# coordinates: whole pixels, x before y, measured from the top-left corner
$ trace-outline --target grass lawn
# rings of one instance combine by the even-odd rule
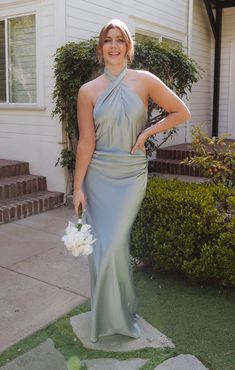
[[[150,323],[172,339],[177,348],[173,349],[147,349],[123,353],[97,351],[85,349],[75,336],[69,322],[69,317],[90,310],[90,305],[89,301],[73,310],[48,326],[10,348],[0,355],[0,366],[32,348],[49,338],[53,340],[57,349],[63,354],[68,362],[74,355],[81,360],[85,359],[104,358],[128,359],[136,357],[147,358],[151,361],[141,369],[146,370],[152,370],[164,360],[177,354],[192,354],[199,358],[209,370],[235,370],[235,289],[221,288],[210,286],[197,286],[176,276],[159,274],[154,279],[148,271],[134,270],[134,276],[137,295],[139,299],[139,314]],[[77,370],[78,366],[70,369]]]

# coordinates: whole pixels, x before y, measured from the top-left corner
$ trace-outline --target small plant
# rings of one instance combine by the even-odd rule
[[[62,168],[66,168],[68,171],[69,175],[68,182],[72,184],[70,186],[72,189],[73,192],[74,173],[75,169],[75,163],[76,159],[74,151],[70,149],[66,148],[65,148],[61,150],[60,156],[55,164],[55,166],[56,166],[60,165]]]
[[[235,142],[230,142],[224,137],[208,137],[201,129],[201,127],[195,127],[193,131],[193,139],[192,143],[194,154],[182,161],[182,163],[195,167],[200,168],[204,177],[210,178],[210,181],[216,185],[221,184],[229,188],[235,188]]]

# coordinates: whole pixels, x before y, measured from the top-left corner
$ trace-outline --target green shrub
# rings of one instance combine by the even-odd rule
[[[231,200],[235,195],[226,187],[209,184],[197,184],[185,183],[178,180],[165,180],[158,178],[149,179],[145,198],[133,226],[131,237],[131,253],[135,261],[147,263],[153,270],[163,270],[173,272],[180,272],[193,281],[200,281],[213,280],[225,285],[235,285],[235,246],[234,241],[235,217],[230,207]]]
[[[185,160],[181,162],[190,166],[199,168],[204,176],[209,178],[212,183],[216,184],[222,184],[227,187],[231,188],[235,188],[235,142],[231,141],[231,142],[225,140],[225,137],[209,137],[202,131],[200,127],[195,127],[192,133],[193,137],[192,146],[193,146],[194,154],[185,159]]]

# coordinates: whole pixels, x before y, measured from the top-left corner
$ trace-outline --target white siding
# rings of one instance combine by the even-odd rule
[[[235,83],[235,72],[230,68],[231,58],[231,42],[235,40],[235,8],[228,8],[223,10],[222,27],[222,36],[221,59],[221,67],[220,90],[220,102],[219,125],[219,135],[224,134],[230,134],[235,133],[234,127],[232,128],[231,126],[235,125],[235,121],[234,116],[230,115],[229,117],[229,104],[230,99],[229,95],[231,79],[233,79],[233,83]],[[231,104],[235,105],[235,99]],[[234,119],[232,123],[228,120]]]
[[[67,0],[66,12],[67,26],[67,41],[76,41],[85,39],[98,35],[101,28],[106,22],[112,18],[117,18],[126,22],[131,31],[134,31],[134,26],[132,18],[137,18],[146,23],[146,29],[148,24],[155,25],[155,28],[163,27],[163,29],[167,29],[175,31],[176,33],[180,32],[186,36],[187,30],[187,14],[188,0],[178,0],[177,3],[173,0],[151,0],[147,2],[143,0]]]
[[[190,108],[192,116],[191,125],[203,123],[205,125],[204,129],[210,133],[211,120],[212,114],[212,105],[213,93],[211,87],[211,80],[212,76],[211,67],[211,43],[212,35],[210,27],[209,19],[207,15],[206,9],[202,0],[194,0],[192,33],[191,52],[191,56],[203,70],[201,73],[202,77],[192,88],[192,91],[190,97]]]
[[[17,5],[13,6],[1,5],[1,14],[8,15],[18,14],[22,15],[28,13],[36,11],[38,32],[39,40],[38,38],[39,69],[38,82],[42,99],[40,103],[41,108],[35,110],[31,109],[14,109],[0,108],[0,158],[15,159],[30,162],[30,173],[47,176],[48,190],[65,191],[65,180],[64,171],[59,167],[55,167],[55,163],[60,153],[62,146],[58,143],[62,141],[62,131],[58,119],[51,119],[52,103],[52,92],[54,84],[52,66],[54,62],[53,53],[54,55],[58,41],[58,36],[56,32],[58,24],[58,14],[56,6],[59,1],[49,0],[42,0],[40,1],[19,1]],[[64,23],[60,20],[60,25]],[[14,1],[10,2],[7,3],[15,3]]]

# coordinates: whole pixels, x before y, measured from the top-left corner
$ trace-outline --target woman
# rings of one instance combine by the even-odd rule
[[[100,33],[97,51],[99,60],[105,65],[104,74],[82,86],[79,91],[78,98],[78,120],[80,136],[77,149],[77,156],[74,185],[74,195],[73,202],[77,215],[79,207],[86,208],[85,221],[92,226],[93,234],[96,240],[93,253],[88,257],[91,279],[91,341],[96,342],[100,336],[119,334],[134,338],[139,338],[140,330],[137,320],[137,303],[133,283],[133,279],[129,256],[129,241],[131,228],[136,217],[145,193],[147,181],[147,159],[145,151],[145,142],[151,136],[174,127],[190,118],[189,110],[181,100],[158,78],[149,72],[141,70],[132,70],[127,68],[127,64],[132,61],[134,53],[133,41],[126,25],[119,20],[113,19],[104,26]],[[168,116],[156,124],[144,129],[147,119],[148,97],[169,112]]]

